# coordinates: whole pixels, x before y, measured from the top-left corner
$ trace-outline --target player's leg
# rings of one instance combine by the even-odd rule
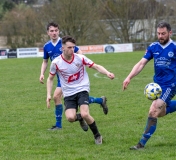
[[[81,114],[76,112],[78,111],[78,109],[77,94],[67,97],[64,98],[65,109],[65,113],[66,117],[69,122],[74,122],[79,121],[81,128],[85,131],[89,130],[88,129],[88,125],[87,124],[81,116]]]
[[[94,96],[89,96],[89,104],[94,103],[102,104],[103,100],[102,98],[92,97]]]
[[[100,97],[100,98],[89,96],[89,104],[94,103],[100,104],[100,107],[104,108],[103,109],[104,114],[106,115],[108,112],[108,107],[106,101],[107,103],[107,98],[104,96]]]
[[[174,97],[175,93],[175,87],[170,88],[165,86],[163,87],[162,88],[162,96],[161,94],[160,99],[155,100],[152,104],[149,111],[149,116],[147,120],[146,126],[143,134],[139,142],[136,146],[131,147],[130,149],[135,149],[135,150],[139,149],[144,148],[147,142],[154,133],[156,129],[157,125],[157,119],[158,117],[162,117],[166,115],[166,108],[167,104],[170,104],[171,99]]]
[[[77,117],[76,116],[76,109],[70,108],[68,109],[67,107],[65,111],[66,119],[70,122],[75,122]]]
[[[54,126],[51,126],[53,127],[48,130],[57,130],[62,128],[62,114],[63,110],[62,99],[62,93],[60,81],[58,77],[57,78],[57,86],[54,92],[53,97],[55,105],[55,112],[54,110],[55,114],[55,118],[56,122]]]
[[[80,113],[82,118],[86,121],[94,136],[95,142],[95,144],[102,144],[102,137],[98,130],[98,126],[97,128],[96,123],[94,119],[90,114],[89,111],[89,107],[87,101],[89,97],[88,92],[84,91],[82,92],[80,92],[78,97],[79,97],[78,103],[80,107]]]
[[[63,106],[61,101],[62,97],[62,91],[60,87],[57,87],[54,92],[53,99],[54,99],[55,107],[55,112],[54,110],[55,114],[55,118],[56,122],[54,126],[51,126],[53,127],[48,130],[57,130],[62,128],[62,118]]]
[[[153,102],[150,108],[148,117],[145,129],[140,140],[136,146],[133,146],[129,148],[133,150],[143,149],[145,146],[147,142],[154,133],[156,129],[157,125],[157,118],[160,117],[164,116],[165,114],[166,104],[163,100],[159,99],[158,99],[154,101]]]

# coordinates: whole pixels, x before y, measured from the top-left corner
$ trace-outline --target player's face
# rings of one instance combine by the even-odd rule
[[[57,27],[51,26],[50,25],[48,32],[47,30],[48,35],[52,41],[54,41],[58,39],[59,35],[59,29]]]
[[[66,44],[64,44],[62,49],[64,54],[67,56],[72,56],[72,55],[74,52],[75,44],[71,42],[66,42]]]
[[[157,28],[157,36],[160,44],[165,45],[169,40],[172,32],[167,30],[167,28],[165,27],[163,28]]]

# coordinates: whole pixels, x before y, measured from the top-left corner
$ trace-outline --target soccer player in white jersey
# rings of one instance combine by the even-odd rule
[[[47,68],[48,64],[48,59],[50,59],[52,61],[57,57],[62,54],[62,40],[59,36],[59,25],[53,22],[52,22],[47,25],[47,33],[50,38],[50,39],[44,46],[44,52],[43,61],[41,66],[41,70],[40,77],[39,79],[42,84],[45,82],[43,82],[44,78],[44,74]],[[62,116],[63,108],[61,98],[62,100],[62,94],[60,82],[58,75],[57,78],[57,86],[54,92],[53,98],[55,103],[55,115],[56,121],[55,125],[50,128],[49,130],[57,130],[62,128]],[[102,98],[94,97],[90,96],[89,99],[89,103],[98,103],[103,109],[104,114],[107,114],[108,112],[108,108],[106,103],[106,99],[107,100],[105,96],[100,97]],[[78,54],[82,54],[82,52],[76,45],[74,51],[74,52]]]
[[[140,73],[147,63],[152,59],[154,59],[154,74],[153,81],[161,86],[162,90],[162,94],[158,99],[153,101],[150,107],[147,120],[146,126],[141,138],[137,144],[137,145],[130,147],[130,149],[134,150],[143,149],[147,142],[154,133],[156,129],[157,125],[157,119],[164,116],[168,114],[176,111],[176,101],[171,99],[175,96],[176,92],[176,44],[170,37],[172,33],[170,24],[166,22],[160,22],[157,27],[157,33],[158,41],[151,44],[148,48],[145,54],[141,60],[135,65],[129,74],[126,78],[123,83],[123,90],[125,90],[130,82],[131,79]]]
[[[50,108],[50,103],[53,83],[54,77],[57,73],[59,75],[61,86],[63,92],[65,109],[65,113],[66,117],[69,122],[73,122],[83,120],[88,124],[94,136],[95,142],[95,144],[102,144],[102,137],[96,125],[94,118],[90,115],[89,110],[89,96],[90,84],[88,75],[86,71],[86,66],[90,68],[92,68],[98,71],[103,74],[107,75],[110,79],[114,79],[114,74],[106,70],[104,67],[94,63],[84,55],[75,54],[74,51],[76,42],[75,39],[70,36],[66,36],[62,38],[62,49],[63,53],[52,61],[50,68],[50,72],[49,76],[47,80],[47,107]],[[80,110],[80,114],[77,114],[78,108],[78,106]]]

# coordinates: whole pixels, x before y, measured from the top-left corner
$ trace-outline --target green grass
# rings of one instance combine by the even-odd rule
[[[175,135],[176,135],[175,113],[159,119],[157,130],[147,144],[145,149],[140,151],[130,151],[129,147],[136,144],[141,136],[145,125],[149,107],[151,102],[144,97],[143,90],[147,83],[152,82],[153,70],[153,64],[151,61],[140,74],[132,80],[127,90],[122,92],[122,85],[123,81],[129,73],[134,65],[143,56],[144,51],[141,52],[109,54],[86,55],[95,62],[102,65],[115,74],[116,78],[112,80],[107,79],[104,75],[99,74],[91,69],[86,69],[89,73],[91,85],[91,90],[90,95],[98,97],[105,95],[108,99],[109,111],[108,115],[104,115],[102,110],[98,104],[90,104],[90,113],[95,119],[99,129],[104,139],[103,144],[98,146],[94,144],[94,140],[91,131],[83,132],[78,123],[69,123],[63,113],[63,129],[59,131],[48,131],[47,129],[55,124],[54,109],[54,105],[53,101],[51,102],[52,108],[47,110],[45,101],[46,97],[46,83],[43,85],[39,83],[39,77],[42,58],[12,59],[0,60],[0,122],[0,159],[3,160],[88,160],[144,160],[152,159],[157,160],[174,160],[176,155],[175,149],[176,145]],[[45,75],[45,83],[48,75],[48,69]]]

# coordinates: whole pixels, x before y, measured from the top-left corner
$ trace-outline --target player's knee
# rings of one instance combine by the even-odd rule
[[[67,117],[66,117],[69,122],[74,122],[75,121],[75,117],[69,117],[71,116]]]
[[[61,99],[61,94],[56,94],[58,95],[53,95],[53,99],[56,100],[57,99]]]
[[[61,104],[61,97],[63,96],[59,95],[53,95],[54,102],[57,104]]]
[[[81,116],[83,119],[87,119],[89,117],[89,113],[87,112],[81,112]]]
[[[149,113],[149,117],[151,117],[155,118],[159,117],[161,110],[162,109],[158,109],[160,108],[155,104],[153,104],[150,108]]]
[[[70,115],[67,116],[66,114],[66,119],[70,122],[74,122],[75,121],[75,117]]]
[[[149,117],[155,117],[156,113],[156,112],[152,110],[152,112],[150,109],[149,113]]]

